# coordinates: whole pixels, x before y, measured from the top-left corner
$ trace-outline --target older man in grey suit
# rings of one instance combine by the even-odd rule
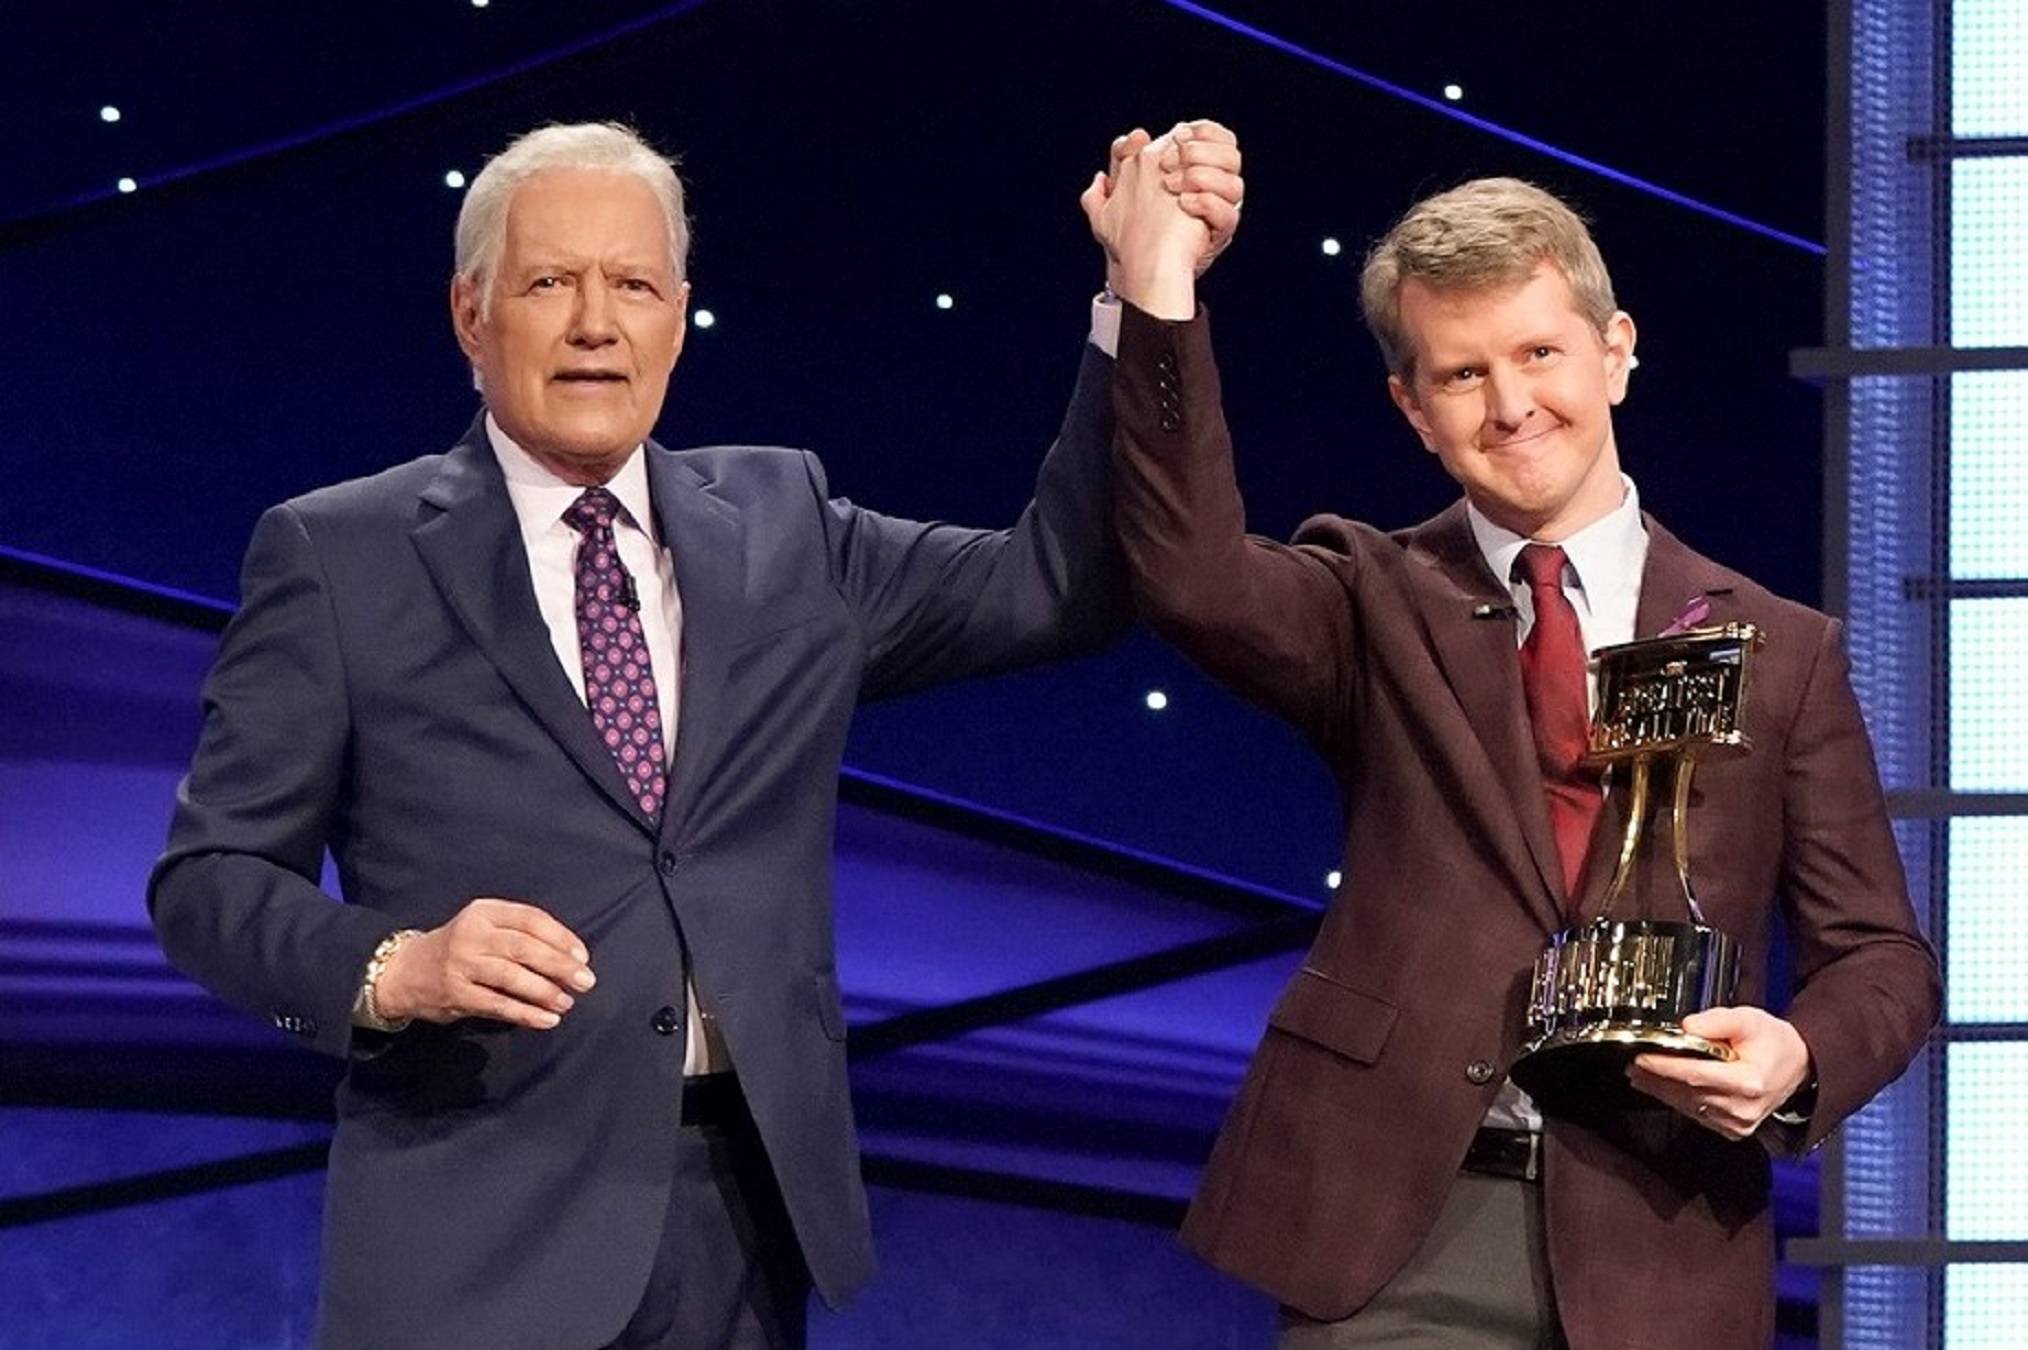
[[[517,140],[476,178],[459,219],[452,316],[486,405],[456,448],[274,507],[259,522],[244,566],[243,601],[207,685],[205,729],[148,897],[171,960],[226,999],[349,1064],[331,1156],[319,1338],[325,1347],[799,1346],[810,1285],[834,1305],[870,1275],[872,1255],[849,1104],[832,932],[830,848],[839,757],[858,701],[1070,655],[1107,641],[1126,621],[1110,523],[1108,357],[1088,346],[1061,435],[1015,528],[986,532],[894,520],[831,497],[817,459],[802,451],[730,446],[672,454],[647,440],[686,335],[685,217],[673,167],[624,127],[551,126]],[[1228,236],[1238,179],[1227,174],[1198,206]],[[325,848],[335,855],[347,904],[316,885]]]

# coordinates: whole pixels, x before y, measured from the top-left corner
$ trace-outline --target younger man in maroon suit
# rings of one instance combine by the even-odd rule
[[[1938,1014],[1937,967],[1916,926],[1836,623],[1692,552],[1647,515],[1620,464],[1611,411],[1626,395],[1636,336],[1584,224],[1554,196],[1510,178],[1474,181],[1415,205],[1369,255],[1362,301],[1387,361],[1392,400],[1464,494],[1430,522],[1394,533],[1326,514],[1307,521],[1291,545],[1246,535],[1209,333],[1192,285],[1204,227],[1179,208],[1193,166],[1219,163],[1223,144],[1188,128],[1150,147],[1127,143],[1085,203],[1127,301],[1115,380],[1118,523],[1143,615],[1214,675],[1299,728],[1336,772],[1345,804],[1345,879],[1308,957],[1279,1000],[1183,1231],[1208,1260],[1284,1301],[1283,1346],[1758,1347],[1772,1337],[1770,1153],[1808,1150],[1904,1069]],[[1712,622],[1750,621],[1767,634],[1743,717],[1755,752],[1699,773],[1691,865],[1709,921],[1744,944],[1738,1005],[1696,1015],[1685,1029],[1731,1046],[1732,1062],[1642,1056],[1630,1076],[1656,1107],[1547,1119],[1506,1077],[1522,1043],[1529,970],[1550,934],[1598,910],[1624,814],[1574,762],[1587,716],[1586,652],[1660,631],[1688,608]],[[1799,984],[1784,1017],[1764,1010],[1767,934],[1777,916],[1792,936]],[[1668,862],[1647,858],[1635,894],[1669,895]]]

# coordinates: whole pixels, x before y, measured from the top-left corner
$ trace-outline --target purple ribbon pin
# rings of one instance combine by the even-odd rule
[[[1710,617],[1711,607],[1708,595],[1700,593],[1690,599],[1676,617],[1658,636],[1663,637],[1673,637],[1689,631],[1704,623]]]

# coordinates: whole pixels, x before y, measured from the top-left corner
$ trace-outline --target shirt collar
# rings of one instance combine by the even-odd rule
[[[1637,489],[1631,477],[1621,474],[1624,493],[1621,503],[1612,511],[1558,543],[1576,577],[1579,590],[1589,592],[1612,576],[1625,575],[1625,561],[1644,555],[1645,535]],[[1510,585],[1514,566],[1521,549],[1532,541],[1499,525],[1483,514],[1468,498],[1467,514],[1476,543],[1495,577]]]
[[[500,427],[490,409],[484,419],[489,442],[503,472],[509,494],[525,538],[534,538],[560,525],[564,514],[586,489],[565,481],[535,459]],[[618,499],[628,518],[652,540],[659,544],[659,536],[652,508],[643,447],[637,446],[605,487]]]

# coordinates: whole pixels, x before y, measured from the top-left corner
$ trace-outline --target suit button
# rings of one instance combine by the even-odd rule
[[[1475,1085],[1483,1085],[1491,1081],[1495,1072],[1494,1067],[1490,1062],[1483,1060],[1475,1060],[1466,1066],[1465,1075],[1469,1082]]]
[[[671,852],[665,852],[660,855],[658,862],[658,869],[663,877],[672,877],[678,869],[678,861],[676,855]]]
[[[673,1035],[681,1024],[681,1017],[675,1008],[665,1005],[657,1010],[652,1016],[650,1022],[651,1027],[656,1033],[664,1036]]]

